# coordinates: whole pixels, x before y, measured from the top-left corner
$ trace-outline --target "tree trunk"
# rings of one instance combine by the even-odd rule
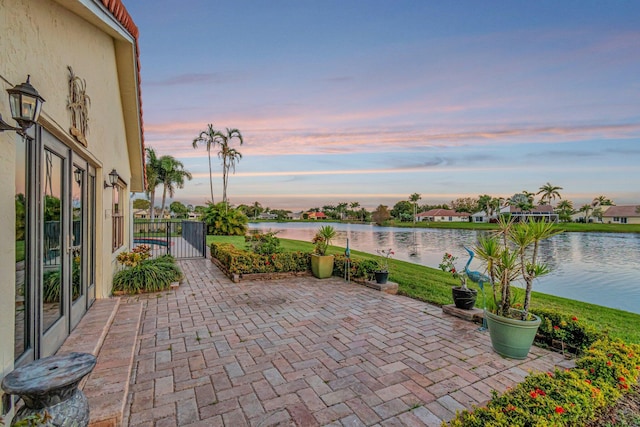
[[[211,162],[210,149],[207,150],[208,156],[209,169],[210,181],[211,203],[213,204],[215,203],[214,201],[213,184],[212,171]]]

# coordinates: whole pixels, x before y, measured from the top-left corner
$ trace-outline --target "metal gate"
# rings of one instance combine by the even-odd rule
[[[206,257],[206,234],[207,228],[204,222],[191,221],[149,220],[135,220],[133,228],[134,247],[143,244],[149,245],[153,256],[168,254],[180,259],[195,258],[202,258]]]

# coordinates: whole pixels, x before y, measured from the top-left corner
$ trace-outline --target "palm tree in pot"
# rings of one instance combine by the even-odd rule
[[[491,235],[480,237],[474,249],[479,259],[483,262],[490,280],[495,311],[486,311],[486,315],[493,347],[501,355],[517,359],[525,359],[535,337],[540,321],[538,317],[529,313],[532,289],[534,280],[550,272],[548,265],[538,261],[539,247],[541,242],[561,232],[553,223],[542,221],[528,221],[516,223],[510,218],[501,217],[499,221],[499,230]],[[524,300],[521,311],[513,308],[513,284],[517,280],[525,283]]]
[[[327,278],[332,276],[334,261],[334,256],[326,254],[332,239],[335,238],[336,232],[333,226],[322,226],[316,233],[312,241],[315,245],[315,253],[311,254],[311,267],[313,275],[318,278]]]

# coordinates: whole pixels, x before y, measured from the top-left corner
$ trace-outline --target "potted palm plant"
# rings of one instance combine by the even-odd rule
[[[501,218],[499,222],[499,230],[491,235],[480,237],[474,249],[479,259],[483,262],[492,285],[492,296],[495,307],[494,311],[485,311],[492,344],[495,351],[504,356],[516,359],[526,359],[540,323],[540,318],[529,312],[533,282],[550,271],[548,266],[538,260],[538,255],[540,242],[561,232],[553,223],[542,221],[528,221],[516,223],[511,218]],[[514,285],[517,280],[525,284],[523,309],[515,309],[513,305]]]
[[[332,239],[335,238],[336,233],[334,227],[326,225],[328,226],[322,226],[316,233],[312,241],[315,245],[315,252],[311,254],[311,268],[314,276],[321,279],[331,277],[333,271],[334,261],[334,256],[326,254],[328,248]]]

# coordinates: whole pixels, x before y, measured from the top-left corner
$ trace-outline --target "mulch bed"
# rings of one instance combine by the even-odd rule
[[[617,426],[640,427],[640,387],[637,385],[631,388],[633,389],[621,398],[616,405],[612,406],[595,421],[587,425],[586,427],[602,427]]]

